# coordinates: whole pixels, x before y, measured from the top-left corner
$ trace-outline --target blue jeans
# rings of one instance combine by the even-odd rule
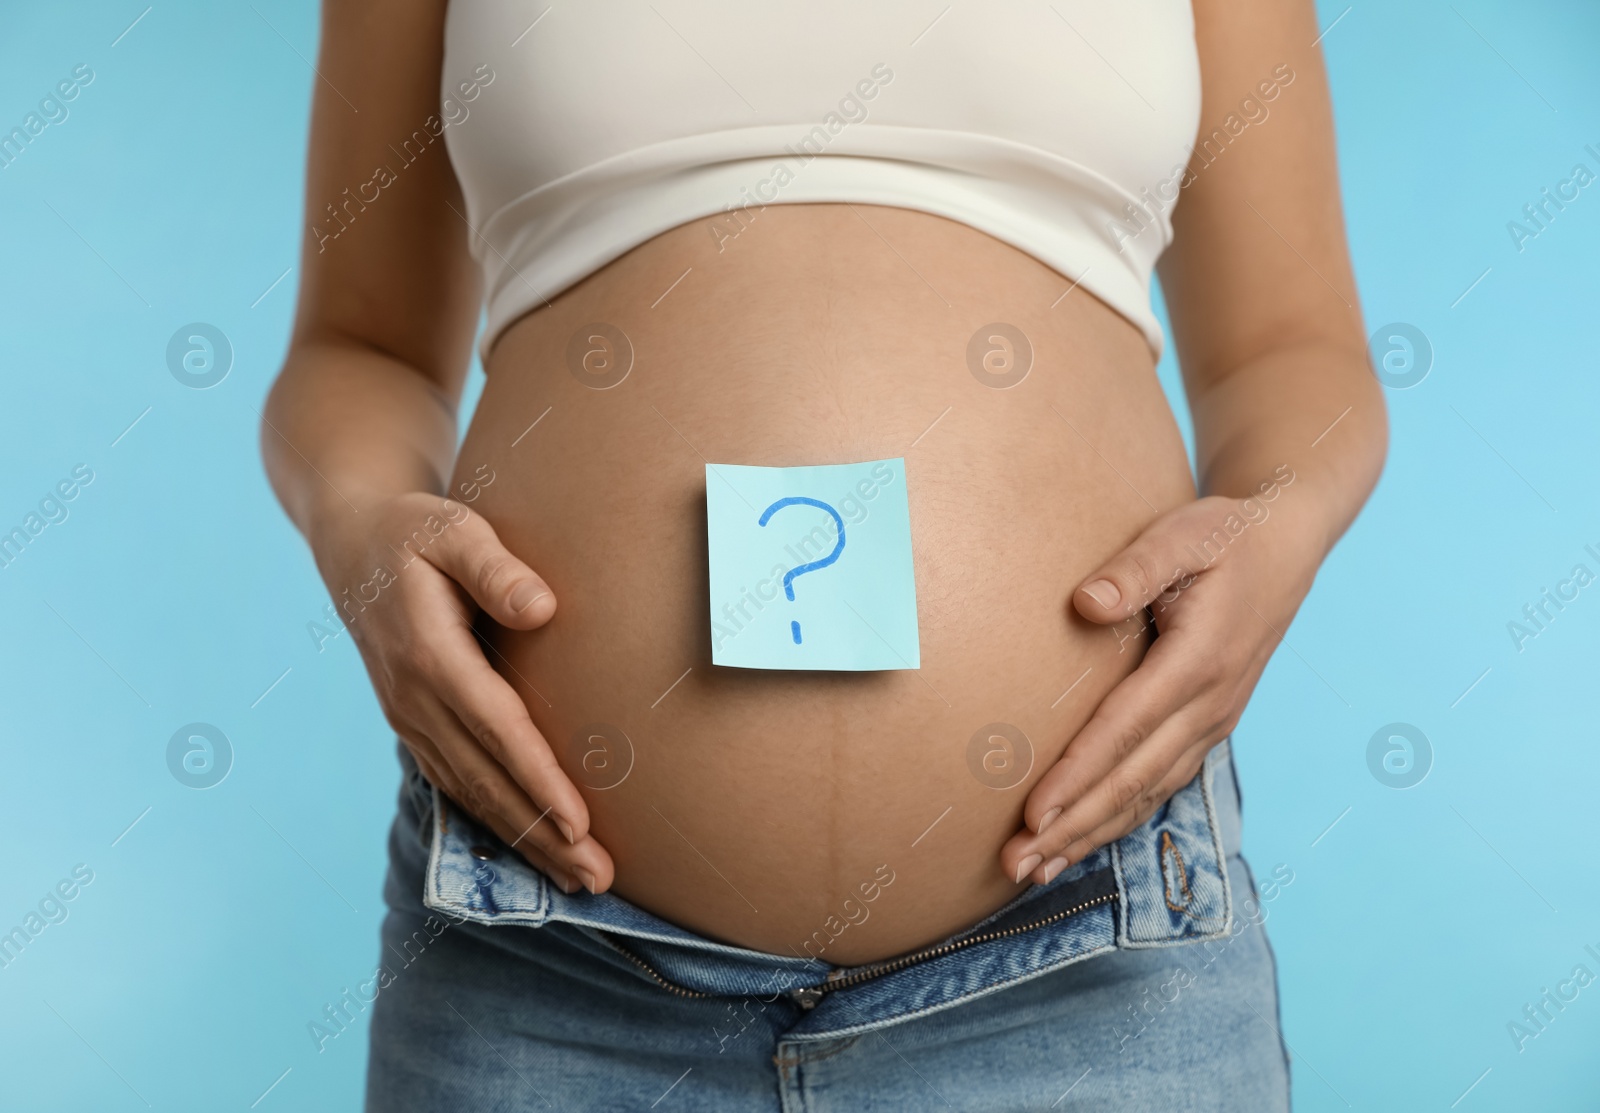
[[[373,980],[367,1107],[370,1111],[563,1110],[761,1111],[1048,1110],[1287,1111],[1288,1059],[1280,1036],[1274,959],[1263,929],[1266,907],[1240,851],[1239,795],[1227,742],[1212,752],[1200,774],[1140,829],[959,934],[909,957],[852,969],[732,947],[690,933],[612,895],[565,894],[423,780],[406,752],[399,813],[391,834],[382,963]],[[1266,889],[1268,902],[1294,877],[1280,866]]]

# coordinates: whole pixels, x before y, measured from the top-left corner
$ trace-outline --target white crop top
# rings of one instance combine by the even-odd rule
[[[1170,214],[1199,123],[1200,79],[1189,0],[997,0],[948,6],[940,0],[535,0],[452,0],[446,21],[443,135],[465,195],[474,256],[484,268],[488,316],[481,352],[516,318],[646,240],[677,225],[760,204],[851,201],[920,210],[959,221],[1023,250],[1087,289],[1139,327],[1158,356],[1163,335],[1150,306],[1150,272],[1171,238]],[[713,239],[739,227],[730,216],[706,223]]]

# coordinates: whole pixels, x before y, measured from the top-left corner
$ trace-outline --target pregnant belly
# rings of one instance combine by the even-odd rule
[[[496,344],[454,481],[493,475],[472,505],[555,590],[560,609],[543,630],[487,630],[497,667],[513,684],[589,804],[593,832],[616,860],[614,892],[668,920],[734,945],[853,966],[936,941],[1001,907],[1020,887],[999,873],[998,848],[1018,828],[1025,795],[1143,651],[1143,635],[1087,625],[1069,606],[1075,585],[1161,511],[1194,497],[1184,449],[1140,334],[1123,318],[1040,262],[969,227],[909,210],[843,205],[776,205],[753,215],[736,238],[703,222],[679,227],[640,246],[511,326]],[[753,671],[711,665],[704,463],[802,466],[904,457],[920,632],[921,669],[870,673]]]

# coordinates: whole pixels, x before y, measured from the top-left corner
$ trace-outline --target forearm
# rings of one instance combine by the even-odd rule
[[[1313,342],[1272,348],[1191,395],[1201,494],[1245,498],[1258,495],[1286,467],[1293,477],[1289,497],[1277,498],[1269,511],[1292,523],[1310,558],[1319,564],[1355,517],[1378,480],[1387,450],[1387,420],[1381,387],[1367,368],[1365,353],[1348,344]]]
[[[452,404],[429,379],[406,363],[358,341],[332,338],[296,342],[267,400],[261,432],[263,456],[270,481],[286,512],[314,547],[318,536],[354,523],[360,510],[381,498],[412,491],[444,493],[456,446],[456,423]]]

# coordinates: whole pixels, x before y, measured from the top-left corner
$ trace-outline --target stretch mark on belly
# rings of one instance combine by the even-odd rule
[[[826,557],[790,569],[782,579],[786,596],[789,601],[795,601],[793,581],[798,576],[829,566],[837,561],[846,543],[845,527],[841,516],[834,507],[822,501],[802,496],[793,496],[777,500],[761,514],[758,525],[764,528],[777,510],[792,505],[808,505],[825,510],[831,515],[836,525],[838,536],[834,549]],[[797,621],[791,620],[791,630],[794,644],[802,644],[800,625]]]

